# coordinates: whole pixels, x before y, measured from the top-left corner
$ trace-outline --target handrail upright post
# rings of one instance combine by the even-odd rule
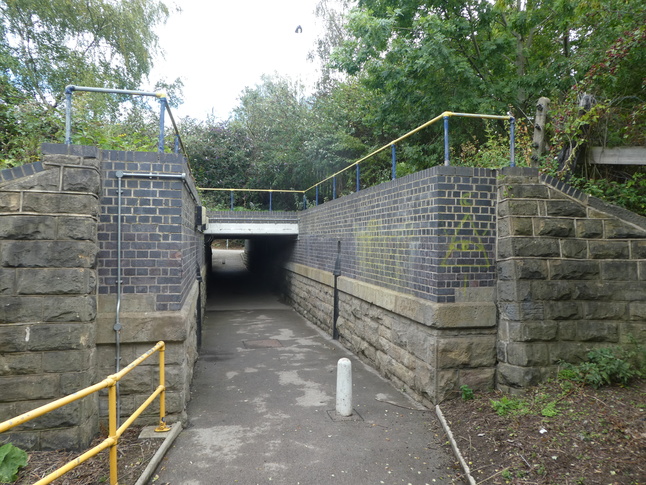
[[[165,401],[166,390],[165,381],[165,342],[159,342],[160,346],[158,351],[159,353],[159,385],[162,390],[159,397],[160,399],[159,405],[160,413],[160,419],[158,427],[154,430],[157,432],[164,432],[170,429],[166,424],[165,419],[166,412]]]
[[[443,117],[444,121],[444,149],[445,155],[444,163],[445,167],[450,165],[449,154],[449,116],[446,115]]]
[[[307,198],[305,192],[303,195],[303,210],[307,210]]]
[[[234,209],[234,193],[233,189],[230,193],[230,210],[233,211]]]
[[[116,393],[116,382],[112,382],[108,388],[108,398],[109,404],[108,415],[109,421],[108,426],[109,430],[108,433],[110,438],[114,439],[114,443],[110,447],[109,451],[110,473],[110,485],[117,485],[118,481],[117,452],[118,440],[116,435],[117,431]]]
[[[273,195],[271,189],[269,192],[269,212],[272,212],[273,208],[272,206],[273,204]]]
[[[391,180],[395,180],[396,178],[396,145],[392,143],[391,148],[391,160],[392,164],[391,171]]]
[[[319,187],[320,186],[316,185],[315,190],[315,206],[318,206],[319,196]]]
[[[360,190],[360,164],[357,164],[356,167],[356,192],[359,192]]]
[[[160,112],[159,125],[160,129],[158,147],[158,152],[164,152],[164,122],[166,97],[160,97]]]
[[[72,99],[72,94],[73,90],[72,87],[68,86],[65,91],[66,103],[66,113],[65,142],[67,145],[71,144],[71,121]]]
[[[510,165],[511,167],[515,167],[516,163],[515,162],[515,118],[511,116],[510,121]]]

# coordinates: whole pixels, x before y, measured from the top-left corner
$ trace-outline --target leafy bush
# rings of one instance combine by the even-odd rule
[[[505,416],[509,414],[517,415],[526,414],[529,410],[529,404],[521,399],[514,398],[510,398],[504,395],[500,400],[491,400],[490,402],[495,412],[500,416]]]
[[[474,391],[470,387],[466,385],[462,385],[460,388],[461,392],[461,396],[464,401],[474,399]]]
[[[599,388],[605,385],[619,384],[625,385],[635,378],[644,376],[646,354],[646,350],[637,344],[634,349],[612,348],[601,348],[592,350],[588,354],[588,361],[576,365],[565,363],[559,374],[560,379],[578,382]]]
[[[27,453],[21,449],[12,445],[10,442],[0,447],[0,483],[13,482],[16,480],[19,469],[27,465],[28,457]]]

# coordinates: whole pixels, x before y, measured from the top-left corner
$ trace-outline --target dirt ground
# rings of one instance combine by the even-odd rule
[[[520,399],[494,392],[475,392],[473,399],[464,400],[461,396],[441,404],[441,408],[462,453],[477,483],[488,485],[506,484],[519,485],[646,485],[646,380],[639,380],[629,387],[608,387],[597,390],[589,387],[573,386],[565,390],[560,383],[554,382],[533,389]],[[133,428],[125,433],[119,444],[119,484],[130,485],[135,483],[162,442],[158,439],[138,440],[140,428]],[[77,457],[77,452],[32,452],[29,457],[29,465],[20,472],[17,485],[32,484],[52,471]],[[109,483],[108,452],[102,452],[99,456],[81,465],[54,484],[84,485]],[[500,416],[494,407],[508,413]],[[445,445],[450,453],[448,439]]]
[[[646,380],[639,380],[629,387],[606,387],[596,390],[590,387],[564,386],[562,382],[552,382],[536,388],[520,399],[515,399],[497,392],[475,393],[473,400],[465,400],[460,397],[441,404],[441,408],[474,479],[480,484],[601,485],[646,485]],[[493,406],[508,413],[502,416],[497,413]]]
[[[163,439],[138,439],[141,427],[130,427],[121,437],[118,447],[118,484],[123,485],[131,485],[135,484],[156,452],[163,442]],[[19,471],[18,480],[13,484],[22,485],[30,485],[79,456],[79,452],[53,451],[44,451],[42,452],[30,452],[28,466]],[[57,485],[94,485],[109,482],[110,470],[107,450],[80,465],[62,477],[53,482]],[[104,438],[97,438],[92,446],[98,445]]]

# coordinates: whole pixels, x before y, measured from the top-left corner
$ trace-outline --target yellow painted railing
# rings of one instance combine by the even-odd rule
[[[392,178],[395,178],[396,155],[395,150],[397,144],[418,132],[432,125],[441,120],[444,122],[444,164],[449,166],[449,118],[454,117],[501,120],[510,121],[510,166],[515,166],[515,119],[510,115],[496,115],[469,113],[461,113],[446,111],[440,115],[426,122],[396,139],[386,144],[340,170],[321,180],[306,189],[300,190],[260,189],[238,188],[209,188],[199,187],[198,191],[218,191],[231,193],[231,210],[233,210],[235,192],[254,192],[269,193],[270,197],[269,210],[272,211],[272,193],[293,193],[302,194],[304,199],[303,208],[307,207],[306,194],[316,188],[315,202],[318,206],[318,189],[322,184],[331,180],[333,184],[333,198],[336,198],[336,177],[356,166],[357,172],[356,191],[360,191],[360,182],[359,167],[361,163],[390,148],[392,152]]]
[[[117,448],[119,438],[134,421],[154,400],[158,395],[160,399],[159,407],[160,417],[159,425],[155,431],[164,432],[170,429],[165,423],[165,343],[161,340],[152,348],[119,372],[109,376],[99,383],[8,420],[0,424],[0,433],[57,409],[108,387],[108,401],[109,405],[108,416],[108,437],[99,444],[57,470],[38,481],[33,485],[45,485],[60,477],[82,463],[95,456],[102,451],[109,447],[110,479],[110,485],[117,485],[118,481],[117,462]],[[121,379],[155,352],[159,352],[159,384],[157,388],[135,412],[117,429],[117,410],[116,385]]]

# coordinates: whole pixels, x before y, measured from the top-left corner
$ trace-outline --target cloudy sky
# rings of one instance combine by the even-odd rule
[[[270,74],[275,72],[310,85],[316,80],[315,66],[305,58],[314,45],[318,30],[318,24],[313,12],[318,0],[181,0],[182,13],[173,13],[167,24],[158,29],[161,47],[165,52],[165,59],[159,59],[150,77],[152,82],[161,77],[171,81],[180,76],[184,82],[184,104],[178,109],[173,109],[175,116],[191,116],[201,120],[211,113],[221,119],[226,119],[245,86],[255,87],[263,73]],[[302,26],[302,34],[294,33],[298,25]]]

